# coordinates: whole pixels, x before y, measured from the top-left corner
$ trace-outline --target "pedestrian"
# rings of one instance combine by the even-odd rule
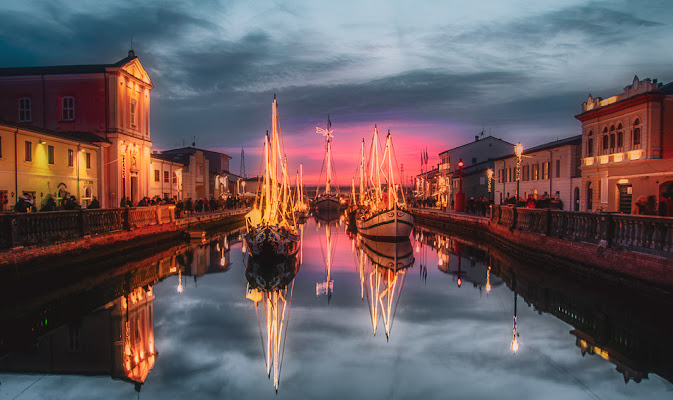
[[[17,202],[14,207],[14,211],[16,212],[20,212],[24,213],[29,212],[30,206],[28,202],[26,201],[26,197],[23,195],[19,195],[18,198]]]
[[[645,211],[645,208],[646,200],[645,196],[639,196],[636,202],[632,211],[632,214],[637,215],[644,215]]]
[[[645,206],[645,210],[644,214],[647,215],[657,215],[657,205],[656,196],[650,194],[647,198]]]
[[[98,209],[100,208],[100,204],[96,196],[93,196],[93,198],[91,202],[88,206],[87,209]]]

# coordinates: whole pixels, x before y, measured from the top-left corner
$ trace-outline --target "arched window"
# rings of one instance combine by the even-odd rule
[[[615,127],[613,124],[610,128],[610,136],[609,134],[610,140],[609,146],[610,148],[610,153],[614,152],[614,150],[616,143]]]
[[[586,153],[587,157],[592,157],[593,155],[593,132],[590,130],[587,135],[588,139],[587,140],[587,144]]]
[[[641,140],[641,134],[640,121],[641,120],[637,119],[634,121],[633,140],[633,147],[636,148],[640,148]]]
[[[609,147],[609,139],[608,135],[603,135],[602,140],[602,145],[603,153],[604,155],[607,151]]]
[[[623,127],[621,123],[619,123],[617,129],[617,148],[622,148],[623,146]]]

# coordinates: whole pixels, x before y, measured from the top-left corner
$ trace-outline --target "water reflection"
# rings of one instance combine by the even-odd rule
[[[273,374],[273,380],[274,388],[278,391],[280,380],[280,375],[285,347],[285,343],[287,332],[287,321],[292,300],[294,285],[294,279],[299,270],[300,265],[297,256],[279,258],[275,263],[266,263],[260,264],[256,258],[248,257],[245,274],[248,282],[246,297],[254,303],[260,337],[264,350],[264,359],[269,377]],[[259,306],[261,302],[263,318],[260,318]]]
[[[413,240],[400,243],[379,243],[341,233],[339,224],[310,221],[303,227],[299,260],[258,266],[240,252],[239,232],[216,236],[203,243],[183,243],[160,249],[143,260],[111,261],[111,267],[88,272],[86,276],[70,276],[71,269],[60,270],[43,279],[39,276],[10,280],[3,274],[0,293],[0,370],[18,374],[1,374],[0,398],[17,396],[7,390],[26,373],[53,373],[22,395],[33,398],[78,396],[58,387],[58,375],[71,375],[69,382],[86,389],[79,397],[118,398],[139,388],[146,399],[191,396],[215,398],[273,397],[283,382],[278,396],[291,398],[348,397],[446,397],[449,386],[458,398],[487,397],[498,387],[500,398],[544,397],[573,398],[594,394],[600,398],[669,398],[673,387],[673,351],[667,336],[673,325],[668,317],[672,300],[623,285],[614,286],[563,269],[549,260],[526,260],[481,238],[452,235],[428,226],[416,225]],[[79,374],[109,377],[108,392],[100,388],[100,381]],[[325,282],[336,282],[330,287],[316,298],[315,289]]]
[[[386,338],[389,340],[395,315],[402,290],[407,269],[413,266],[415,260],[410,239],[394,243],[373,241],[357,234],[356,240],[359,253],[359,268],[362,293],[366,298],[369,306],[369,310],[374,336],[377,332],[379,319],[383,320]]]
[[[3,307],[0,312],[3,329],[0,333],[0,370],[8,372],[58,374],[108,375],[112,378],[133,383],[136,391],[140,390],[154,366],[159,354],[155,346],[154,321],[154,285],[165,279],[177,279],[177,292],[183,292],[183,275],[195,277],[210,273],[227,271],[229,264],[229,248],[231,240],[236,241],[239,236],[237,232],[212,237],[208,243],[178,244],[149,258],[116,266],[112,271],[102,271],[98,274],[77,280],[61,282],[36,296],[28,290],[34,280],[13,282],[2,291],[4,304],[16,303],[16,307]]]

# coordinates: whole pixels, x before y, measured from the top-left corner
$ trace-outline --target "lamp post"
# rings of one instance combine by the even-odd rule
[[[488,168],[486,172],[488,185],[489,200],[491,200],[491,190],[492,186],[491,185],[494,172],[492,168]]]
[[[517,186],[516,187],[516,198],[515,207],[518,205],[519,199],[520,172],[521,161],[523,150],[523,146],[519,141],[515,147],[514,145],[514,150],[517,158],[516,177]]]
[[[459,189],[458,193],[456,193],[454,209],[457,212],[465,212],[465,194],[463,191],[463,184],[462,180],[463,174],[463,168],[464,164],[460,158],[458,165],[459,185]]]

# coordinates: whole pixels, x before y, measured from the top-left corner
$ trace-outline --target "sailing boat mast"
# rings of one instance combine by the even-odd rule
[[[361,149],[360,172],[360,176],[359,199],[359,204],[362,205],[364,204],[365,192],[364,184],[365,182],[365,158],[364,154],[365,150],[365,142],[363,137],[361,145]]]

